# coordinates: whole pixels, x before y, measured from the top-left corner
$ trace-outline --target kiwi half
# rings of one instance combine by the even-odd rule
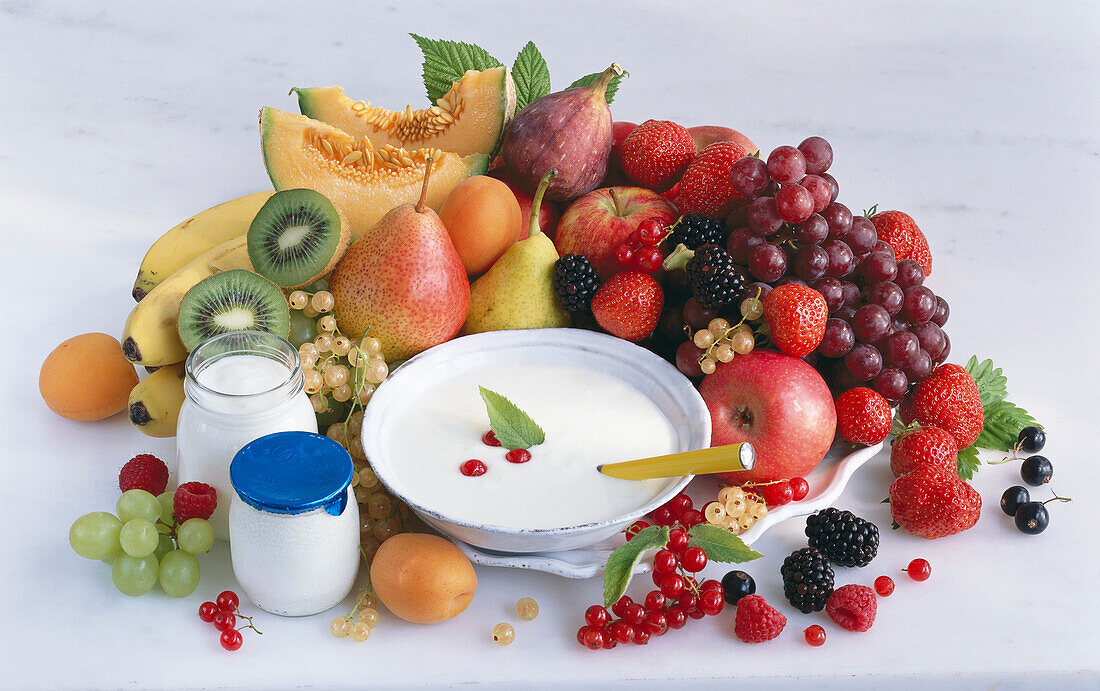
[[[254,270],[283,288],[298,288],[306,286],[331,272],[347,248],[350,240],[350,229],[345,219],[326,196],[310,189],[291,189],[277,192],[263,205],[251,224],[247,234],[247,248]]]
[[[186,293],[181,304],[178,322],[179,334],[185,347],[191,352],[207,339],[223,333],[242,330],[255,330],[271,332],[285,338],[289,332],[290,315],[287,301],[279,287],[260,275],[243,269],[237,269],[218,273],[199,282]]]

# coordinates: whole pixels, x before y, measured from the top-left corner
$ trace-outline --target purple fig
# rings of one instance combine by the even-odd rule
[[[544,195],[548,198],[561,201],[572,200],[596,188],[605,176],[613,140],[611,113],[605,99],[605,91],[612,78],[623,73],[622,68],[615,62],[589,86],[573,88],[547,95],[532,102],[514,117],[505,133],[502,154],[505,162],[520,187],[530,193],[534,192],[544,174],[552,167],[559,172]]]

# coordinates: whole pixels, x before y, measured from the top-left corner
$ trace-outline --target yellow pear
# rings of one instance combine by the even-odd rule
[[[553,168],[544,175],[534,196],[528,237],[512,245],[491,267],[488,271],[471,285],[470,306],[464,329],[467,334],[499,330],[565,327],[570,325],[569,315],[561,307],[554,285],[554,265],[559,256],[553,243],[540,229],[538,221],[541,202],[547,188],[557,171]]]

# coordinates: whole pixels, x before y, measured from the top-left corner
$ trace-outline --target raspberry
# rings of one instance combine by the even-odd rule
[[[827,558],[815,548],[807,547],[794,552],[785,559],[781,568],[784,587],[784,594],[793,607],[804,613],[820,611],[826,606],[826,602],[832,593],[834,584],[834,573]]]
[[[555,288],[563,308],[568,312],[573,313],[589,311],[592,300],[600,284],[600,279],[598,274],[587,257],[576,254],[566,254],[555,262]]]
[[[199,482],[190,482],[179,485],[175,492],[173,507],[177,524],[181,525],[191,518],[209,519],[217,506],[217,497],[216,490],[209,485]]]
[[[817,549],[833,562],[842,566],[866,566],[877,554],[879,543],[879,530],[875,524],[858,517],[849,511],[843,511],[830,507],[807,517],[805,532],[809,539],[809,545]]]
[[[701,305],[716,309],[737,302],[744,294],[748,281],[741,269],[737,267],[726,250],[714,244],[706,244],[699,247],[692,258],[686,263],[686,269],[693,295]]]
[[[774,639],[781,633],[786,624],[787,620],[785,616],[767,603],[764,597],[753,594],[741,598],[737,605],[734,630],[736,636],[745,643],[759,643]]]
[[[679,244],[683,244],[689,249],[695,250],[705,244],[724,246],[728,238],[729,232],[723,224],[711,218],[701,214],[688,214],[680,217],[671,227],[671,232],[667,239],[668,247],[674,248]]]
[[[127,462],[122,468],[119,474],[119,486],[121,491],[125,492],[132,489],[144,489],[155,496],[164,492],[170,475],[167,466],[158,458],[150,454],[139,454]]]
[[[829,599],[826,605],[826,611],[836,624],[848,630],[861,632],[869,630],[872,626],[877,612],[877,603],[875,595],[871,588],[862,585],[850,584],[837,589]]]

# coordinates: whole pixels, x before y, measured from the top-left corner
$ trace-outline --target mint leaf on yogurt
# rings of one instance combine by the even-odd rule
[[[545,434],[542,428],[532,420],[530,416],[503,395],[479,386],[479,392],[486,405],[491,429],[502,446],[510,450],[517,449],[527,449],[545,442]]]

